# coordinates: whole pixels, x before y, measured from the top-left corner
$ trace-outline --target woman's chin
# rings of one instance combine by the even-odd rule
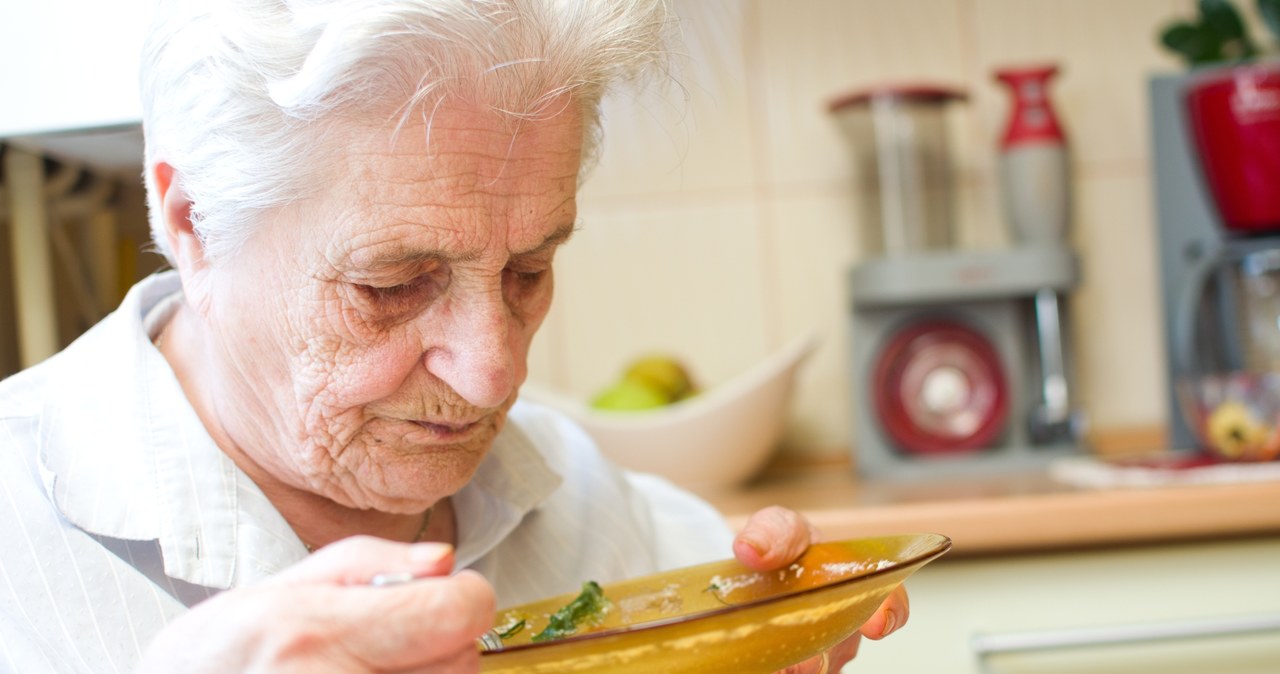
[[[381,444],[368,454],[368,461],[355,472],[357,484],[368,485],[364,490],[372,508],[388,512],[419,512],[439,500],[457,492],[469,482],[486,455],[490,442],[469,442],[452,444],[431,444],[423,445],[406,443],[401,446]]]

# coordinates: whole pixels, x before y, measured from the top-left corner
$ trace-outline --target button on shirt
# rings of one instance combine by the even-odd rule
[[[97,673],[133,671],[148,643],[165,624],[213,594],[263,579],[302,559],[308,551],[261,491],[214,443],[185,398],[171,369],[152,343],[147,321],[180,296],[178,277],[169,271],[135,285],[118,309],[61,353],[0,383],[0,570],[0,673]],[[659,478],[621,471],[601,457],[586,434],[562,416],[532,404],[516,403],[506,425],[469,484],[452,497],[458,526],[457,565],[477,570],[494,584],[500,607],[576,590],[584,580],[608,581],[731,556],[731,533],[711,507]]]

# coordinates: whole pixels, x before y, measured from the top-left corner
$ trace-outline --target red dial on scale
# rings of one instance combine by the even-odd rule
[[[896,332],[878,357],[872,387],[877,416],[884,432],[903,452],[927,455],[972,451],[989,446],[1002,431],[1008,414],[1008,396],[1006,379],[998,355],[988,339],[976,330],[954,321],[928,320],[912,324]]]

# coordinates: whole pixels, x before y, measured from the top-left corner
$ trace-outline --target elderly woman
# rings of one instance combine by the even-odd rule
[[[658,0],[236,0],[164,0],[143,58],[147,180],[155,244],[175,269],[138,283],[118,310],[57,357],[0,384],[0,608],[0,670],[25,672],[476,672],[476,638],[490,627],[496,607],[569,591],[586,579],[606,581],[730,555],[763,570],[788,564],[811,542],[812,531],[797,514],[775,508],[758,513],[734,540],[711,508],[657,478],[624,473],[603,460],[580,430],[546,410],[517,402],[531,340],[550,307],[554,253],[572,236],[581,164],[593,151],[601,92],[653,61],[669,18]],[[905,595],[898,593],[860,631],[877,639],[907,619]],[[833,671],[855,654],[857,636],[794,670]],[[369,587],[386,576],[417,579],[387,587]]]

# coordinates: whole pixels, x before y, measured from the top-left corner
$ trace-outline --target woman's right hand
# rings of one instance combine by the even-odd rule
[[[224,592],[197,606],[162,630],[147,650],[140,671],[145,674],[255,672],[304,672],[308,674],[338,674],[384,672],[478,672],[480,659],[475,640],[492,626],[496,600],[490,583],[470,570],[450,575],[454,561],[452,547],[433,543],[404,544],[368,537],[356,537],[335,543],[262,583]],[[368,585],[376,575],[407,573],[419,580],[382,587]]]

